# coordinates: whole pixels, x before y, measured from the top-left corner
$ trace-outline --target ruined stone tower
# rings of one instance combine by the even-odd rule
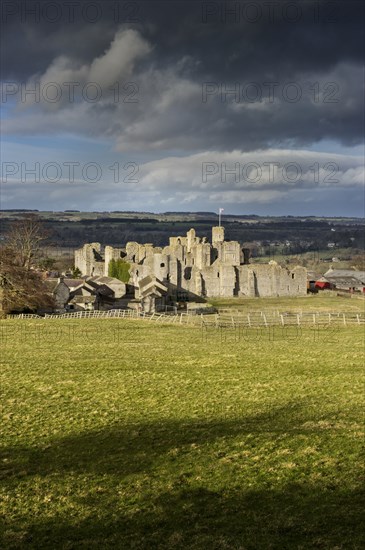
[[[224,228],[223,226],[217,226],[212,228],[212,243],[214,247],[216,245],[214,244],[223,243],[224,241],[225,233]]]

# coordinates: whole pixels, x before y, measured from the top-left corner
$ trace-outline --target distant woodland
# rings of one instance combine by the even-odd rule
[[[85,213],[74,211],[65,212],[36,212],[50,233],[47,245],[75,248],[87,242],[99,242],[103,245],[123,246],[129,241],[136,241],[142,243],[152,243],[157,246],[166,246],[170,236],[184,235],[191,227],[195,228],[198,236],[211,238],[211,227],[218,224],[218,216],[213,213],[168,213],[160,214],[121,212]],[[240,216],[223,216],[222,223],[225,228],[226,240],[237,240],[243,244],[250,244],[254,255],[262,256],[270,255],[273,247],[279,248],[282,254],[299,254],[312,251],[329,249],[329,256],[334,255],[333,249],[349,249],[349,251],[364,250],[364,221],[360,219],[346,218],[316,218]],[[27,215],[26,211],[3,211],[1,217],[0,238],[4,235],[10,222]]]

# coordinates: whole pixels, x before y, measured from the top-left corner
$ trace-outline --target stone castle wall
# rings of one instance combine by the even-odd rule
[[[154,247],[152,243],[141,244],[134,242],[127,243],[125,249],[106,246],[103,258],[100,243],[87,244],[75,252],[75,264],[84,275],[107,275],[110,259],[123,258],[131,264],[130,272],[131,278],[130,283],[137,288],[140,280],[149,275],[156,277],[168,287],[171,296],[176,296],[180,291],[197,297],[222,297],[241,296],[260,297],[283,296],[305,296],[307,291],[307,282],[306,269],[299,266],[291,270],[282,267],[275,263],[244,265],[244,255],[238,241],[224,241],[224,227],[212,227],[212,243],[207,242],[206,238],[197,237],[194,229],[189,230],[186,236],[170,237],[168,247]]]
[[[93,276],[104,275],[105,267],[105,262],[102,258],[101,253],[101,247],[100,243],[95,242],[93,243],[85,244],[83,247],[75,251],[75,267],[79,268],[82,274],[87,275]]]

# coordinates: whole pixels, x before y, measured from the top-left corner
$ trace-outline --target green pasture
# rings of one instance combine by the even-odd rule
[[[221,336],[216,330],[204,335],[198,327],[118,319],[6,320],[0,322],[1,352],[1,503],[0,548],[18,549],[219,549],[264,550],[307,549],[356,550],[364,547],[363,510],[364,363],[363,358],[364,326],[347,326],[333,330],[304,328],[298,334],[277,331],[271,338],[254,330],[236,342],[233,331]],[[354,306],[354,299],[345,303]]]

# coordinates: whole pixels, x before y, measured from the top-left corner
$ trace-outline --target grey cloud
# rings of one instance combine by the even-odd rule
[[[361,48],[363,2],[359,0],[324,2],[313,1],[297,2],[298,14],[293,17],[293,2],[282,0],[271,2],[256,0],[252,2],[182,2],[137,1],[130,3],[135,5],[136,13],[127,12],[123,3],[117,1],[95,2],[102,11],[94,24],[82,12],[91,2],[84,0],[76,2],[75,16],[71,21],[64,0],[55,0],[61,11],[61,18],[53,23],[42,11],[37,20],[30,15],[22,19],[20,9],[14,8],[15,14],[3,18],[4,43],[9,51],[3,69],[5,78],[14,77],[24,81],[37,72],[43,72],[56,56],[63,55],[76,58],[82,63],[88,63],[104,51],[121,25],[138,29],[144,37],[156,45],[156,62],[160,68],[173,65],[186,55],[200,61],[199,66],[189,68],[205,78],[256,78],[261,76],[268,78],[296,77],[298,71],[328,71],[341,61],[360,63],[363,59]],[[258,17],[249,16],[250,6],[256,6]],[[28,0],[26,4],[28,10],[41,3]],[[239,11],[235,14],[223,13],[233,9]],[[28,54],[25,60],[24,51]]]
[[[56,59],[39,79],[43,90],[49,81],[58,83],[63,94],[61,100],[55,103],[44,101],[33,105],[34,112],[21,111],[3,124],[3,132],[12,134],[20,132],[35,133],[69,132],[81,135],[106,136],[114,141],[116,150],[122,151],[143,149],[162,150],[179,148],[186,151],[211,149],[226,150],[238,148],[246,150],[276,146],[303,146],[325,139],[333,139],[349,146],[361,142],[363,137],[363,122],[359,114],[362,110],[364,89],[362,69],[355,65],[341,64],[331,71],[318,76],[312,73],[303,74],[300,80],[270,83],[265,81],[214,83],[185,77],[183,67],[192,62],[188,58],[178,66],[164,69],[156,69],[152,61],[149,66],[139,67],[138,62],[150,59],[153,47],[135,31],[128,30],[118,33],[107,51],[87,65],[79,66],[72,60],[63,58]],[[90,81],[96,83],[100,89],[100,100],[88,102],[80,97],[80,89]],[[71,103],[67,99],[67,90],[63,84],[70,81],[78,82],[79,100]],[[121,87],[116,101],[112,83],[119,80],[135,93],[132,103]],[[115,66],[115,59],[120,57],[118,47],[123,51],[124,61]]]
[[[96,101],[86,101],[78,89],[73,103],[64,95],[56,102],[26,100],[13,105],[11,97],[5,106],[6,116],[3,123],[3,135],[27,138],[66,135],[103,140],[116,155],[129,152],[167,157],[143,166],[151,172],[142,177],[151,207],[162,200],[167,204],[184,201],[204,210],[204,202],[225,201],[234,209],[236,204],[268,204],[285,198],[293,205],[310,200],[312,188],[329,205],[352,188],[355,208],[359,203],[359,181],[363,176],[358,161],[340,159],[344,167],[340,175],[340,184],[333,185],[337,199],[326,196],[327,186],[311,186],[307,177],[303,187],[278,183],[274,186],[261,182],[261,187],[226,185],[211,181],[211,189],[203,188],[196,178],[196,153],[209,158],[210,153],[222,162],[247,153],[254,157],[258,150],[283,150],[281,161],[291,148],[304,149],[323,140],[330,140],[350,147],[363,141],[363,82],[362,17],[364,6],[362,1],[336,2],[298,1],[301,12],[297,21],[290,20],[285,9],[294,2],[274,1],[278,11],[273,19],[267,11],[268,2],[211,2],[212,12],[204,19],[207,2],[137,2],[137,17],[128,21],[125,13],[113,11],[116,5],[122,10],[124,2],[102,2],[102,16],[95,24],[77,14],[73,22],[62,19],[53,23],[41,16],[38,22],[28,16],[23,22],[17,12],[3,20],[2,47],[2,82],[13,81],[21,86],[39,80],[42,86],[54,81],[62,87],[65,81],[77,81],[82,87],[93,81],[100,87],[103,96]],[[243,10],[250,4],[263,9],[263,16],[251,22]],[[292,101],[283,93],[291,83],[300,88],[302,94],[298,101]],[[255,102],[244,96],[250,84],[258,87],[261,96]],[[239,100],[220,94],[221,89],[239,86]],[[128,205],[134,209],[140,198],[137,189],[128,192]],[[117,191],[105,187],[106,204],[117,199]],[[240,14],[233,17],[221,11],[227,6],[239,6]],[[203,88],[209,81],[215,91],[203,100]],[[271,101],[267,83],[275,84],[275,100]],[[21,200],[14,181],[11,193],[14,200]],[[80,200],[85,187],[75,188],[75,200]],[[115,102],[114,81],[122,86]],[[169,158],[177,152],[186,157],[185,161]],[[77,13],[91,2],[81,0]],[[65,189],[60,187],[61,203],[66,200]],[[32,187],[35,196],[43,200],[41,191]],[[130,92],[137,102],[127,102]],[[40,3],[26,2],[28,8]],[[179,195],[183,187],[187,194]]]
[[[85,0],[78,3],[73,22],[68,20],[64,1],[61,20],[51,24],[42,13],[37,22],[30,16],[22,22],[19,14],[9,15],[4,26],[3,45],[6,55],[3,60],[3,80],[15,78],[22,84],[38,78],[44,83],[73,80],[82,84],[94,80],[102,89],[104,98],[99,102],[78,108],[74,105],[68,105],[65,94],[57,104],[42,102],[45,109],[56,111],[62,107],[68,111],[62,119],[37,114],[33,119],[23,113],[25,129],[37,133],[52,130],[53,125],[61,131],[114,137],[117,149],[151,148],[214,149],[244,148],[251,149],[267,146],[302,146],[328,138],[350,145],[362,142],[363,74],[361,66],[363,55],[361,44],[363,3],[359,1],[318,3],[310,0],[298,3],[300,18],[293,18],[291,3],[281,0],[273,3],[271,12],[266,1],[244,2],[135,2],[136,14],[123,12],[120,2],[100,2],[101,16],[93,25],[82,13],[82,8],[91,4]],[[266,109],[259,109],[260,103],[252,103],[241,97],[239,105],[221,101],[220,94],[210,95],[206,103],[202,103],[202,86],[211,81],[220,89],[238,84],[243,89],[252,82],[259,87],[264,105],[268,100],[268,83],[276,83],[277,99]],[[108,85],[130,79],[139,87],[138,106],[127,105],[122,101],[115,107]],[[291,82],[297,83],[304,95],[296,104],[283,98],[283,90]],[[322,96],[330,82],[337,86],[336,103],[328,103],[329,94]],[[246,9],[249,4],[257,7],[261,16],[255,21]],[[9,132],[17,131],[17,120],[5,126]],[[224,14],[224,6],[239,11],[238,15]],[[319,97],[316,103],[310,99],[315,93]],[[29,10],[33,3],[27,2]]]

